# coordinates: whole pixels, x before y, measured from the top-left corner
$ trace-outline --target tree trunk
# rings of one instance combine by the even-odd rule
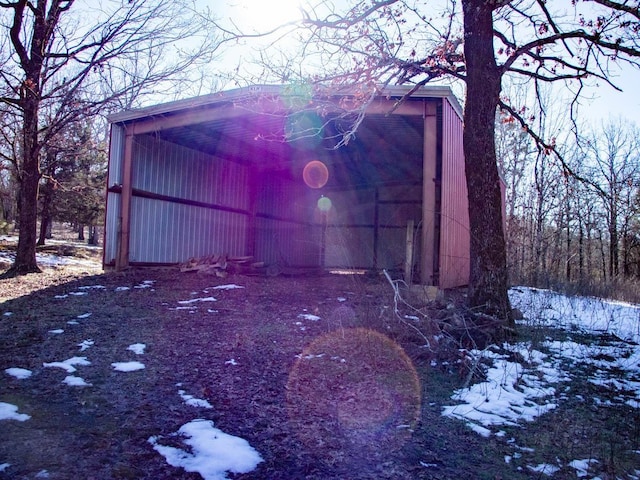
[[[571,268],[572,254],[571,250],[572,244],[572,234],[569,220],[567,218],[567,223],[565,231],[566,251],[565,257],[566,261],[565,272],[566,281],[571,283],[572,277],[572,272]]]
[[[628,235],[625,231],[622,235],[622,257],[621,261],[622,265],[622,274],[625,279],[630,277],[629,255],[628,252]]]
[[[586,226],[586,250],[587,248],[586,257],[586,270],[588,278],[592,279],[594,274],[593,259],[593,244],[592,229],[590,221],[590,216]]]
[[[598,236],[598,241],[600,249],[601,264],[602,280],[606,282],[607,276],[607,266],[605,250],[605,243],[603,239],[602,231],[598,230],[597,232]]]
[[[19,225],[20,231],[14,264],[6,275],[17,275],[40,272],[36,260],[37,204],[40,175],[39,170],[38,117],[38,105],[39,101],[37,92],[33,91],[28,87],[24,87],[25,93],[23,114],[24,118],[24,127],[22,141],[23,166],[19,176]]]
[[[495,117],[501,89],[501,73],[495,62],[493,47],[493,22],[492,13],[496,2],[481,0],[463,0],[465,41],[464,48],[467,72],[467,91],[464,118],[463,146],[465,157],[465,169],[468,191],[471,240],[471,266],[469,290],[469,305],[502,319],[507,327],[514,327],[508,291],[506,248],[503,226],[501,193],[495,146]]]
[[[49,180],[43,187],[41,191],[42,203],[42,208],[41,212],[39,236],[37,243],[37,245],[45,245],[46,238],[50,238],[51,226],[52,219],[51,218],[51,205],[53,198],[53,184]]]
[[[545,208],[545,200],[544,196],[546,189],[546,171],[544,159],[538,154],[534,171],[534,176],[536,188],[535,219],[534,217],[535,227],[535,235],[533,239],[534,248],[533,249],[533,262],[535,266],[532,277],[534,286],[539,286],[541,281],[540,278],[544,274],[544,281],[548,278],[546,264],[548,249],[548,243],[545,237],[545,233],[544,228],[546,223],[544,210]]]
[[[50,217],[42,216],[40,220],[40,226],[38,235],[37,246],[42,246],[46,244],[47,234],[50,224]]]
[[[98,230],[96,225],[90,225],[89,228],[89,236],[87,241],[88,245],[96,246],[99,245]]]
[[[579,263],[579,281],[581,285],[584,283],[585,274],[584,273],[584,260],[585,256],[584,253],[584,228],[582,220],[579,217],[578,247]]]
[[[614,279],[619,274],[619,263],[618,259],[619,255],[619,246],[618,229],[617,224],[618,222],[617,205],[614,199],[611,199],[609,207],[610,212],[609,215],[609,275],[610,279]]]

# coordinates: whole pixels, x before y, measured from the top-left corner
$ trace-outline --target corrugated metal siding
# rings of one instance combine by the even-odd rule
[[[421,221],[421,186],[408,186],[385,186],[374,189],[332,192],[327,195],[332,201],[333,208],[329,215],[326,242],[325,266],[337,268],[390,269],[402,269],[405,256],[406,229],[408,220],[413,219],[416,225]]]
[[[469,249],[470,240],[468,210],[468,201],[466,181],[464,170],[464,159],[462,139],[463,124],[457,113],[445,98],[443,102],[442,138],[442,193],[440,254],[439,259],[440,265],[439,288],[451,288],[468,284],[470,266]]]
[[[320,262],[320,244],[321,226],[317,226],[300,224],[291,222],[265,218],[258,218],[256,222],[256,251],[255,256],[257,260],[270,264],[276,264],[284,266],[305,267],[319,266]]]
[[[140,136],[135,138],[132,178],[133,188],[181,199],[207,203],[243,210],[248,209],[248,197],[246,193],[247,177],[247,166],[224,160],[193,150],[147,136]]]
[[[325,241],[325,267],[332,268],[373,268],[374,262],[375,202],[375,189],[367,190],[331,191],[326,195],[331,201],[332,207],[328,214]]]
[[[103,256],[105,264],[112,264],[115,260],[117,253],[119,223],[120,205],[121,198],[119,194],[111,193],[107,193],[107,207],[105,216],[104,247],[104,251]],[[122,166],[124,151],[125,133],[123,127],[116,125],[112,125],[111,128],[107,187],[122,184]]]
[[[347,226],[337,227],[328,226],[326,234],[325,267],[330,268],[340,268],[367,269],[371,268],[373,263],[374,243],[373,228]]]
[[[377,267],[392,270],[403,270],[406,256],[406,232],[408,220],[413,220],[415,225],[419,224],[422,217],[422,187],[418,185],[408,185],[404,186],[390,186],[378,188],[378,211],[377,260]],[[414,242],[414,246],[418,251],[420,248],[420,242]],[[420,256],[414,251],[414,260]],[[420,157],[423,153],[419,151],[415,154]],[[420,179],[412,178],[407,180],[415,181]]]
[[[107,197],[106,201],[108,206],[105,216],[104,245],[103,260],[105,265],[114,263],[117,255],[117,248],[119,223],[118,212],[120,212],[121,197],[119,194],[111,193],[107,193]]]
[[[122,166],[124,153],[125,137],[125,131],[123,127],[118,125],[111,125],[110,148],[110,152],[108,171],[108,185],[121,184],[122,182]]]
[[[246,215],[144,198],[134,197],[132,203],[130,257],[130,262],[159,263],[170,263],[183,262],[191,257],[199,257],[216,253],[234,255],[244,255],[246,236]]]
[[[246,194],[247,176],[246,167],[148,136],[140,136],[135,138],[132,177],[133,189],[169,197],[177,201],[134,196],[131,205],[131,219],[130,262],[165,263],[183,262],[189,258],[213,254],[245,255],[247,215],[248,198]],[[180,200],[203,203],[224,208],[235,209],[242,212],[230,212],[217,208],[184,204]]]
[[[288,266],[319,266],[320,250],[320,232],[321,218],[317,212],[317,201],[320,196],[317,190],[311,190],[300,181],[299,183],[278,175],[262,174],[257,185],[256,226],[255,259],[270,264],[276,264]]]

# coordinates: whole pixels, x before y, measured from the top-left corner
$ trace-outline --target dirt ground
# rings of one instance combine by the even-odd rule
[[[210,420],[221,431],[245,439],[263,458],[255,470],[244,474],[227,474],[230,479],[522,479],[533,475],[504,459],[514,451],[508,435],[527,435],[527,444],[536,446],[536,455],[556,455],[558,437],[548,435],[573,417],[577,426],[580,418],[559,411],[538,426],[516,427],[505,437],[481,438],[462,423],[440,415],[466,374],[454,360],[435,363],[423,340],[403,317],[412,312],[400,306],[400,318],[394,312],[394,293],[383,277],[357,275],[283,276],[275,277],[234,275],[227,278],[179,272],[177,268],[143,269],[106,273],[96,266],[44,267],[44,272],[0,281],[0,402],[18,406],[18,413],[31,416],[27,421],[5,420],[0,421],[0,479],[197,479],[201,476],[169,465],[148,440],[153,436],[163,445],[186,448],[175,432],[194,419]],[[91,385],[73,387],[62,382],[71,373],[45,364],[62,361],[81,356],[90,364],[77,366],[73,374]],[[614,432],[625,428],[625,418],[607,417],[593,422],[593,428]],[[115,370],[112,363],[134,361],[144,364],[145,369],[125,372]],[[18,379],[6,374],[5,369],[18,367],[32,371],[30,378]],[[65,252],[99,260],[99,251]],[[188,398],[209,402],[211,408],[187,404]],[[142,355],[130,350],[131,344],[145,344]],[[575,478],[575,474],[557,475],[553,478]],[[566,440],[573,448],[577,434]],[[215,288],[232,285],[243,288]]]
[[[223,279],[165,268],[109,273],[82,267],[46,268],[44,273],[0,281],[1,312],[0,331],[0,401],[15,405],[31,418],[27,421],[3,420],[0,435],[0,463],[9,463],[0,478],[107,479],[187,479],[201,476],[170,466],[148,441],[152,435],[178,447],[179,439],[172,435],[185,423],[200,418],[214,421],[215,428],[248,441],[264,459],[254,471],[228,478],[257,479],[329,479],[502,478],[505,466],[502,456],[486,457],[485,450],[497,447],[456,422],[440,416],[441,405],[461,382],[457,374],[431,368],[421,340],[399,326],[393,311],[393,291],[381,278],[347,275],[296,277],[233,276]],[[74,372],[91,386],[70,386],[62,383],[68,372],[43,365],[74,357],[84,357],[91,363]],[[141,361],[146,368],[131,372],[115,371],[112,362]],[[31,377],[19,380],[4,374],[4,369],[16,367],[32,370]],[[189,406],[179,392],[209,402],[212,408]],[[146,344],[141,356],[127,349],[134,343]],[[214,289],[230,283],[244,288]],[[80,345],[89,340],[94,342],[83,352]],[[514,470],[508,478],[526,478]]]

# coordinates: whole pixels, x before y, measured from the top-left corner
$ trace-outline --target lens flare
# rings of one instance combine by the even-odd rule
[[[329,171],[325,164],[317,160],[312,160],[306,164],[303,170],[303,179],[306,185],[311,188],[318,189],[326,185],[329,178]]]
[[[328,197],[322,196],[319,200],[318,198],[317,206],[320,211],[324,213],[326,213],[330,211],[332,207],[332,203],[330,199]]]
[[[391,451],[397,450],[410,438],[412,430],[420,419],[421,387],[417,373],[410,359],[398,344],[383,334],[364,328],[340,328],[314,340],[299,356],[289,376],[287,387],[287,404],[290,422],[302,441],[313,446],[323,445],[345,450],[362,453],[371,449]]]

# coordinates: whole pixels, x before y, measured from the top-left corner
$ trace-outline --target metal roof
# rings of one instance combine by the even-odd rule
[[[297,85],[253,85],[253,86],[238,88],[196,97],[158,104],[152,106],[118,112],[107,117],[109,123],[118,123],[127,122],[144,118],[173,113],[180,111],[223,103],[231,103],[260,95],[279,95],[291,88],[296,89]],[[449,87],[437,85],[425,85],[411,93],[411,98],[447,98],[461,118],[462,116],[462,109],[459,102]],[[396,98],[402,98],[409,94],[414,87],[409,85],[400,85],[398,86],[388,86],[382,89],[378,96]],[[354,94],[353,89],[335,90],[334,96],[345,96]]]
[[[345,131],[353,128],[353,120],[347,108],[340,111],[330,110],[347,93],[337,94],[305,105],[304,98],[309,93],[286,86],[262,85],[239,89],[122,112],[108,117],[111,123],[125,125],[148,121],[155,122],[146,131],[147,135],[221,158],[249,165],[256,171],[273,173],[293,177],[299,176],[304,165],[314,159],[323,161],[333,172],[329,188],[354,188],[384,184],[407,184],[412,181],[420,182],[422,177],[423,124],[421,100],[446,98],[460,116],[459,104],[448,87],[436,86],[421,87],[411,94],[407,107],[412,109],[412,115],[387,115],[391,102],[387,102],[385,107],[363,117],[346,145],[335,148]],[[253,98],[279,98],[287,95],[301,103],[284,112],[264,111],[258,103],[252,104]],[[387,87],[375,97],[382,99],[403,99],[413,88],[408,86]],[[301,128],[301,134],[291,134],[291,129]],[[177,117],[182,119],[178,122],[170,122]],[[329,107],[325,112],[322,105]]]

